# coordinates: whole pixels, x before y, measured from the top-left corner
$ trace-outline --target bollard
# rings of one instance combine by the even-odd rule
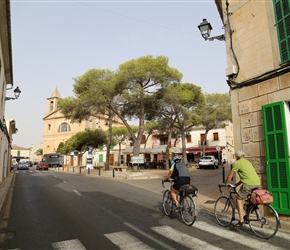
[[[79,173],[81,173],[81,167],[79,167]]]
[[[225,183],[225,167],[223,165],[222,170],[222,175],[223,183]]]
[[[74,165],[73,167],[73,174],[74,172]]]
[[[115,169],[113,167],[113,177],[115,177]]]
[[[98,168],[99,172],[99,177],[100,175],[100,167]]]
[[[90,168],[88,168],[88,174],[90,174]]]

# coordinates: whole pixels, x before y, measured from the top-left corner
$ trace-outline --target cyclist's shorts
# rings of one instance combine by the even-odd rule
[[[241,200],[245,200],[249,194],[250,194],[252,189],[259,187],[257,186],[251,186],[244,184],[243,183],[239,190],[237,194],[237,198]]]
[[[190,177],[178,177],[174,182],[173,186],[172,186],[175,190],[179,190],[180,187],[185,184],[190,184]]]

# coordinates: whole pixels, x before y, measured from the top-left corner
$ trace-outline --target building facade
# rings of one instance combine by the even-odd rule
[[[23,161],[28,161],[30,160],[30,156],[31,148],[27,148],[15,145],[12,145],[11,155],[12,157],[12,161],[13,163]]]
[[[12,55],[11,28],[10,11],[10,0],[4,0],[0,2],[0,66],[0,129],[0,181],[0,185],[3,181],[9,174],[12,162],[11,155],[11,150],[12,134],[16,133],[16,125],[15,120],[8,118],[5,119],[5,107],[7,99],[6,96],[6,90],[13,89],[13,78]]]
[[[235,148],[244,151],[248,159],[252,162],[262,181],[262,186],[269,189],[274,197],[273,205],[279,214],[290,215],[290,155],[289,151],[290,135],[290,33],[289,26],[290,0],[267,0],[255,1],[247,0],[243,1],[235,0],[215,0],[220,15],[225,27],[225,36],[228,67],[226,73],[231,92]]]

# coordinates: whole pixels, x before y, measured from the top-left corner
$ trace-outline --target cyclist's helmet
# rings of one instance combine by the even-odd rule
[[[176,162],[180,162],[181,161],[181,157],[178,155],[177,155],[173,157],[173,161]]]

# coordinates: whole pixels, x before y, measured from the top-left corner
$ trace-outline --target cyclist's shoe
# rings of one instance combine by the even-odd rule
[[[234,227],[236,228],[243,227],[245,222],[243,221],[244,222],[238,221],[240,222],[236,223]]]

